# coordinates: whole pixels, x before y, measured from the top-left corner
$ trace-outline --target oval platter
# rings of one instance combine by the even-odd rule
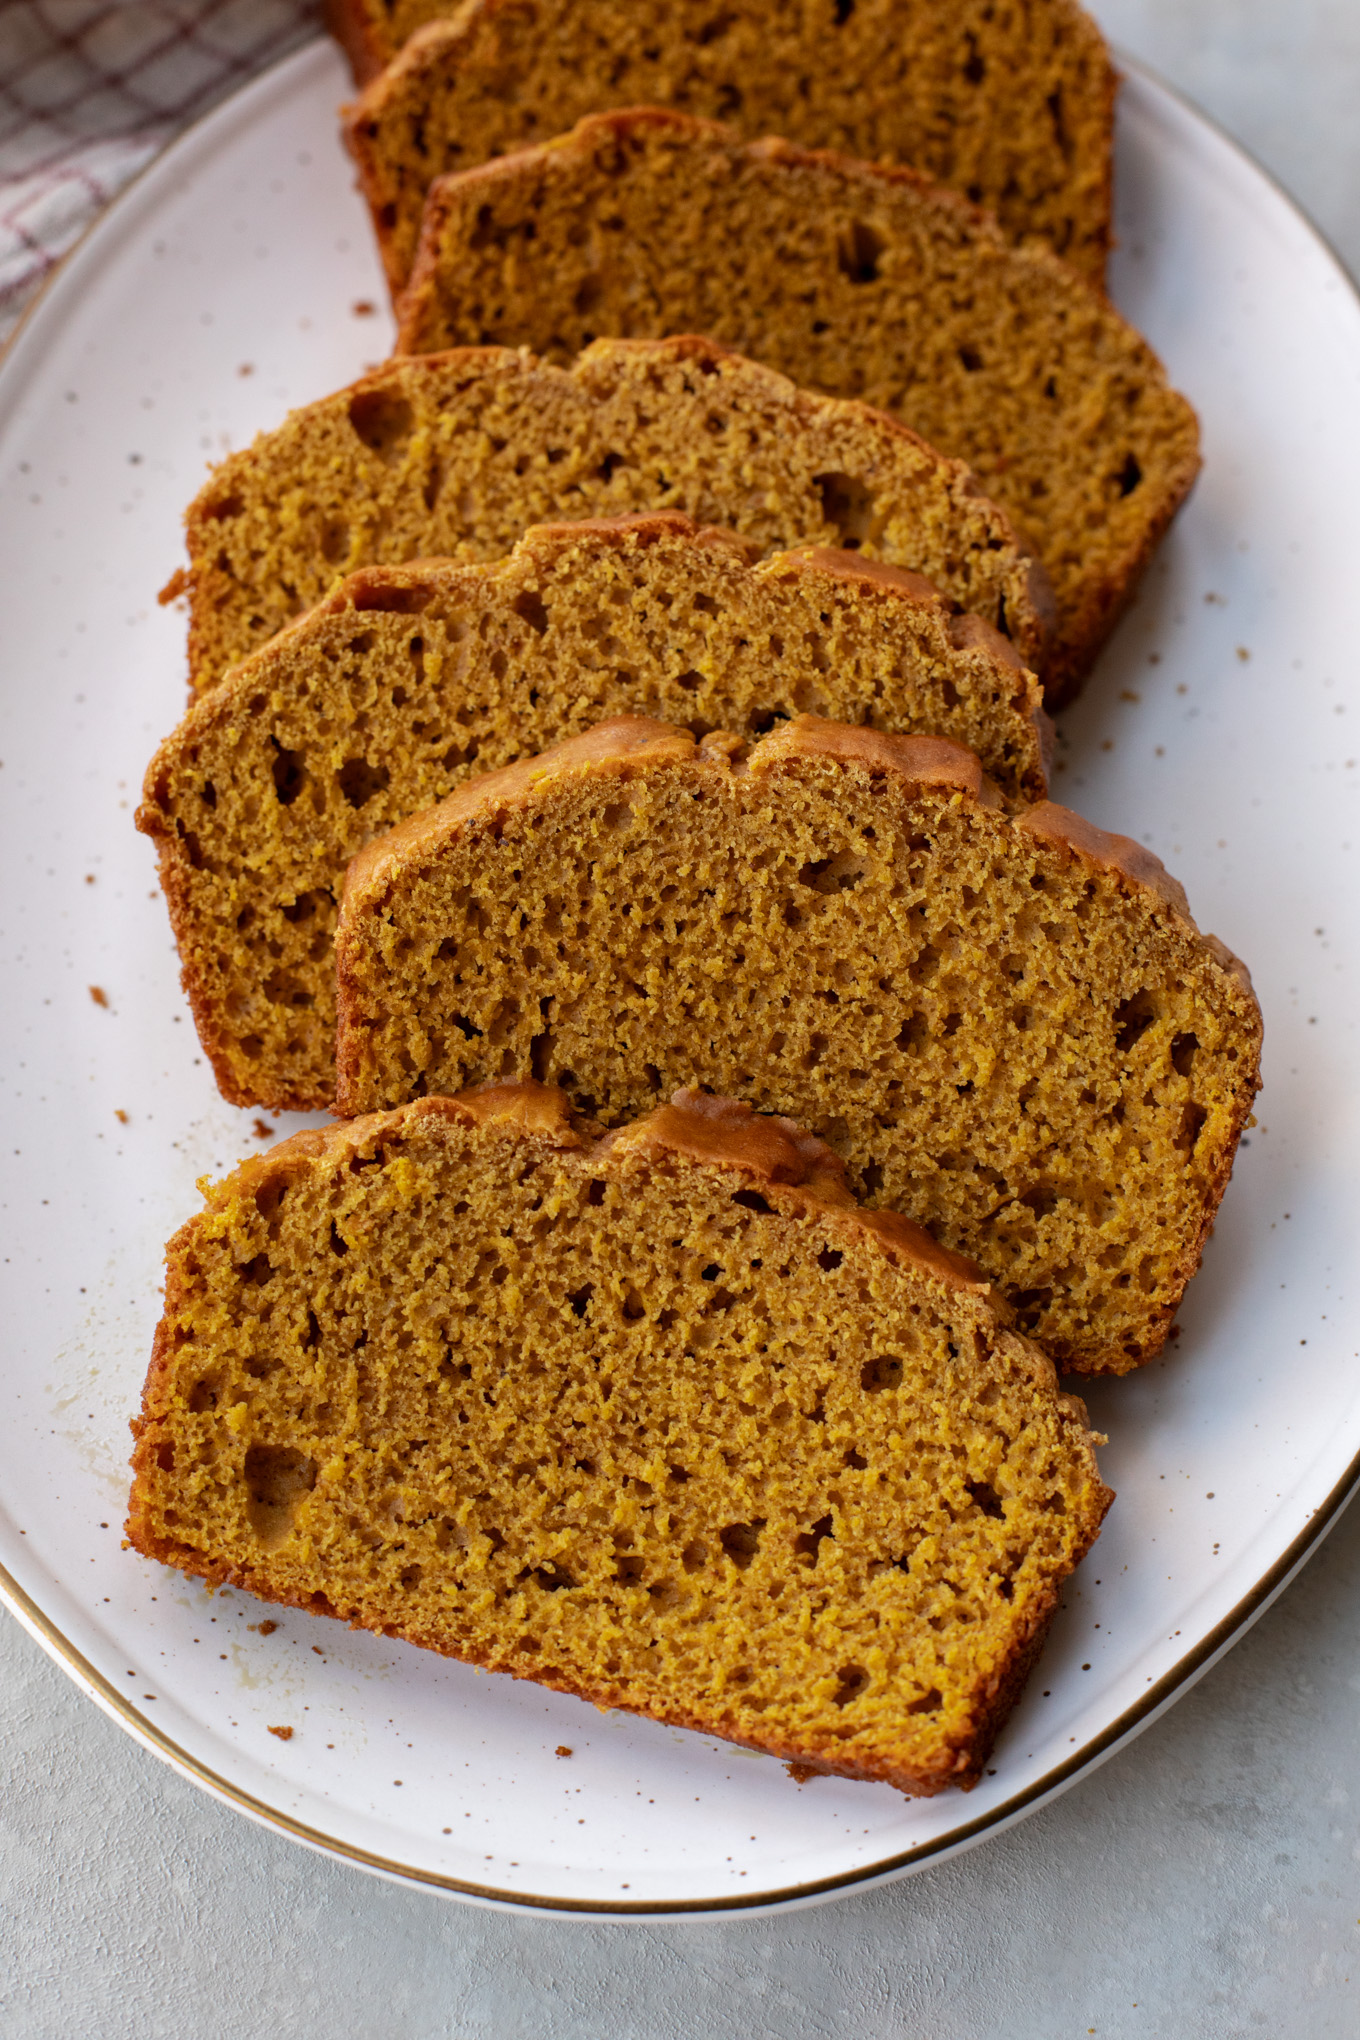
[[[1089,1395],[1117,1502],[978,1789],[922,1802],[836,1779],[797,1783],[773,1760],[623,1717],[226,1591],[213,1597],[121,1548],[129,1432],[158,1310],[162,1242],[197,1205],[194,1183],[302,1122],[262,1122],[221,1103],[196,1049],[148,846],[131,828],[143,766],[184,705],[184,620],[154,597],[181,557],[179,517],[209,461],[380,359],[391,343],[380,273],[334,120],[347,83],[334,50],[318,42],[253,84],[181,139],[116,203],[56,275],[0,365],[0,503],[6,537],[0,717],[0,934],[4,1343],[0,1361],[0,1592],[90,1696],[157,1754],[243,1812],[372,1870],[498,1907],[619,1919],[731,1914],[807,1904],[932,1864],[1035,1810],[1156,1718],[1257,1616],[1328,1529],[1360,1472],[1360,1319],[1348,1275],[1360,1221],[1353,1049],[1360,928],[1360,691],[1355,687],[1353,562],[1360,553],[1360,305],[1336,261],[1281,192],[1196,112],[1130,65],[1119,107],[1117,303],[1148,334],[1203,417],[1206,470],[1082,699],[1063,719],[1054,796],[1151,845],[1185,883],[1198,918],[1250,961],[1266,1015],[1266,1085],[1213,1240],[1164,1360]]]

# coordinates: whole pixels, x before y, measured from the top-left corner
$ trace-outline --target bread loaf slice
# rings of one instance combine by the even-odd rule
[[[990,218],[910,170],[882,168],[772,140],[747,144],[730,128],[653,108],[592,116],[559,140],[434,182],[429,193],[419,252],[399,309],[399,346],[410,354],[469,344],[525,344],[558,361],[601,334],[706,333],[814,389],[867,402],[901,418],[937,447],[966,462],[1033,543],[1052,580],[1059,614],[1045,676],[1050,707],[1070,696],[1090,666],[1198,469],[1198,430],[1191,406],[1171,388],[1153,351],[1092,287],[1043,247],[1009,248]]]
[[[810,396],[776,374],[701,339],[601,344],[564,369],[505,349],[470,349],[431,359],[394,360],[352,386],[301,410],[219,465],[185,516],[190,568],[173,578],[161,599],[189,594],[191,685],[204,689],[359,567],[433,557],[486,561],[505,555],[529,525],[670,509],[738,531],[765,554],[814,543],[846,548],[924,574],[959,609],[979,615],[1009,638],[1026,664],[1039,669],[1052,613],[1048,584],[1002,512],[980,495],[967,470],[867,406]]]
[[[666,513],[638,519],[535,528],[502,562],[462,566],[435,562],[363,570],[199,699],[150,764],[136,825],[154,840],[195,1022],[223,1094],[236,1103],[309,1110],[334,1098],[335,1019],[333,929],[346,863],[369,838],[443,797],[470,775],[533,753],[610,715],[638,711],[686,720],[697,735],[720,725],[752,735],[809,708],[844,721],[949,734],[970,742],[1009,790],[1043,796],[1045,723],[1038,684],[1005,641],[977,618],[955,616],[920,576],[820,547],[753,565],[744,541]]]
[[[1157,1354],[1198,1260],[1259,1082],[1260,1014],[1243,968],[1190,920],[1182,890],[1149,852],[1048,802],[1010,814],[970,753],[944,739],[891,736],[800,716],[748,748],[731,735],[705,737],[642,719],[621,720],[478,782],[370,844],[349,867],[337,933],[339,1109],[352,1114],[481,1081],[529,1076],[563,1085],[582,1110],[614,1124],[687,1082],[797,1118],[844,1157],[857,1196],[907,1212],[982,1267],[1056,1362],[1086,1371],[1122,1373]]]
[[[989,0],[890,0],[890,4],[790,8],[770,0],[715,15],[711,0],[677,0],[662,9],[625,0],[478,0],[423,22],[402,46],[388,41],[390,17],[385,6],[369,16],[352,0],[365,29],[380,20],[385,68],[344,116],[344,123],[394,290],[404,283],[414,255],[424,195],[432,179],[549,139],[592,112],[652,103],[729,121],[750,139],[772,133],[872,161],[908,164],[994,212],[1010,241],[1040,236],[1099,288],[1109,240],[1111,130],[1115,75],[1096,22],[1070,0],[1031,0],[1001,11]]]
[[[574,1122],[560,1093],[529,1085],[440,1100],[287,1141],[218,1184],[167,1249],[166,1298],[138,1419],[128,1539],[165,1564],[592,1700],[744,1743],[800,1765],[925,1793],[974,1784],[1045,1634],[1063,1582],[1095,1537],[1107,1504],[1082,1403],[1058,1393],[1051,1363],[1009,1325],[975,1271],[900,1218],[858,1210],[829,1151],[791,1125],[719,1100],[682,1098],[602,1141]]]

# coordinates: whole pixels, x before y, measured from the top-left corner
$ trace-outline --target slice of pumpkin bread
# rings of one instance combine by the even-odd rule
[[[1073,0],[1029,0],[1001,11],[989,0],[892,0],[892,4],[790,8],[773,0],[717,14],[708,0],[677,0],[663,9],[638,7],[633,0],[476,0],[419,27],[403,47],[384,44],[392,61],[344,114],[345,138],[354,154],[394,291],[404,283],[414,255],[424,195],[432,179],[548,139],[593,112],[651,103],[732,122],[747,138],[778,132],[807,147],[833,149],[867,160],[910,165],[994,212],[1009,240],[1039,236],[1100,287],[1110,235],[1110,154],[1115,76],[1099,27]]]
[[[731,128],[654,108],[591,116],[560,139],[432,184],[418,254],[399,312],[399,346],[410,354],[469,344],[525,344],[558,361],[600,334],[707,333],[817,390],[865,401],[901,418],[945,452],[965,461],[1033,543],[1050,576],[1057,604],[1057,635],[1044,673],[1051,707],[1076,690],[1198,470],[1198,430],[1192,407],[1170,387],[1154,352],[1093,287],[1044,247],[1009,248],[991,218],[909,170],[884,168],[771,140],[745,144]]]
[[[348,871],[337,936],[339,1107],[349,1114],[494,1078],[531,1076],[558,1083],[605,1124],[629,1117],[685,1082],[796,1117],[844,1156],[856,1195],[910,1214],[984,1269],[1057,1362],[1086,1371],[1123,1373],[1159,1351],[1218,1206],[1259,1080],[1260,1014],[1243,968],[1190,920],[1182,890],[1149,852],[1048,802],[1010,814],[970,753],[944,739],[896,737],[801,716],[746,749],[738,739],[625,719],[464,788],[362,851]]]
[[[1053,611],[1046,579],[1000,510],[981,495],[966,469],[867,406],[809,396],[778,375],[707,341],[681,338],[657,343],[601,342],[565,370],[504,349],[473,349],[431,359],[393,360],[348,388],[300,410],[217,467],[185,516],[190,568],[174,577],[161,599],[189,594],[191,685],[202,690],[359,567],[435,557],[485,561],[505,555],[529,525],[670,509],[741,532],[765,554],[814,543],[851,549],[927,576],[958,609],[976,614],[1008,636],[1027,665],[1039,670]]]
[[[128,1535],[137,1550],[169,1565],[590,1699],[769,1751],[782,1759],[923,1794],[974,1783],[1041,1644],[1064,1581],[1095,1538],[1107,1504],[1082,1403],[1058,1392],[1051,1362],[1013,1329],[975,1270],[898,1216],[859,1210],[831,1153],[792,1125],[716,1099],[683,1098],[603,1140],[574,1123],[563,1094],[526,1084],[439,1100],[289,1140],[220,1183],[168,1247],[166,1297],[138,1421]]]
[[[904,571],[821,547],[752,565],[747,543],[669,513],[637,519],[535,528],[506,560],[488,565],[423,564],[363,570],[197,701],[149,766],[137,826],[156,841],[186,989],[221,1091],[236,1103],[308,1110],[334,1097],[335,1026],[333,928],[346,863],[369,838],[443,797],[472,773],[534,753],[611,715],[637,711],[753,735],[808,708],[850,723],[941,733],[969,742],[1010,792],[1043,796],[1046,724],[1038,685],[1002,638],[974,616],[955,617],[927,582]]]

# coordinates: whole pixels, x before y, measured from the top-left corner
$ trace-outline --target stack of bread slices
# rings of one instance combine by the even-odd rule
[[[189,1572],[828,1771],[926,1793],[975,1782],[1108,1504],[1084,1407],[1057,1373],[1123,1374],[1159,1353],[1222,1196],[1259,1081],[1261,1019],[1244,966],[1193,922],[1183,891],[1150,853],[1047,799],[1052,712],[1079,688],[1198,468],[1195,416],[1104,294],[1114,77],[1098,31],[1072,0],[832,0],[809,8],[611,0],[335,0],[334,23],[363,89],[343,118],[395,298],[398,353],[220,464],[187,512],[190,709],[150,764],[137,825],[154,839],[194,1020],[223,1096],[242,1106],[335,1112],[219,1183],[167,1249],[167,1297],[138,1420],[129,1534],[139,1551]]]

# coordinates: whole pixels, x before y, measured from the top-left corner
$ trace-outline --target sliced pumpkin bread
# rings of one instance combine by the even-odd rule
[[[309,1110],[334,1098],[335,1017],[333,931],[346,864],[368,838],[443,797],[475,771],[501,766],[619,713],[643,712],[686,721],[699,734],[720,725],[753,735],[808,708],[848,722],[953,735],[970,742],[1012,793],[1043,796],[1045,723],[1038,684],[1005,641],[977,618],[955,616],[920,577],[824,547],[753,563],[745,542],[669,513],[638,519],[536,528],[500,563],[462,566],[435,562],[363,570],[197,701],[149,766],[137,826],[154,840],[198,1033],[224,1095],[237,1103]]]
[[[565,369],[499,347],[390,362],[357,383],[303,409],[218,466],[185,515],[190,566],[172,579],[161,599],[189,596],[191,686],[201,691],[359,567],[438,557],[469,561],[502,558],[531,524],[672,509],[740,532],[764,554],[815,543],[853,550],[926,575],[951,603],[1000,629],[1030,667],[1040,667],[1053,610],[1046,579],[999,509],[981,496],[967,470],[867,406],[807,395],[781,376],[701,339],[602,343]]]
[[[561,134],[586,114],[651,103],[729,121],[750,139],[771,133],[872,161],[908,164],[993,211],[1009,240],[1039,236],[1100,287],[1110,236],[1110,158],[1115,75],[1099,27],[1073,0],[1026,0],[1001,10],[990,0],[893,0],[792,8],[772,0],[715,13],[711,0],[679,0],[643,8],[628,0],[476,0],[455,9],[418,0],[398,14],[402,25],[422,22],[404,41],[384,0],[348,0],[351,48],[368,43],[385,66],[343,118],[394,291],[405,282],[414,255],[425,193],[432,179]]]
[[[1182,890],[1148,851],[1048,802],[1010,813],[970,752],[943,739],[892,736],[800,716],[753,745],[634,718],[604,726],[545,755],[476,781],[368,846],[349,867],[337,933],[339,1109],[352,1114],[494,1078],[534,1077],[561,1084],[585,1111],[614,1124],[687,1082],[795,1117],[843,1155],[857,1196],[907,1212],[980,1265],[1059,1364],[1121,1374],[1158,1353],[1200,1255],[1259,1082],[1260,1014],[1243,967],[1191,921]]]
[[[1010,248],[990,217],[908,169],[884,168],[771,140],[747,143],[730,128],[655,108],[593,115],[557,141],[433,182],[418,255],[399,309],[399,346],[410,354],[468,345],[523,344],[562,362],[596,336],[704,332],[814,389],[867,402],[902,419],[938,448],[967,463],[1032,543],[1049,572],[1057,605],[1056,635],[1044,672],[1051,707],[1069,696],[1084,677],[1198,470],[1198,428],[1191,406],[1170,387],[1154,352],[1097,291],[1044,247]]]
[[[1064,1581],[1093,1541],[1108,1503],[1082,1403],[1058,1393],[1051,1363],[1010,1325],[976,1271],[899,1217],[857,1209],[833,1155],[794,1126],[715,1099],[682,1098],[604,1140],[574,1121],[561,1094],[527,1084],[440,1100],[289,1140],[208,1190],[204,1209],[168,1244],[166,1299],[138,1417],[128,1537],[137,1550],[172,1567],[592,1700],[753,1746],[792,1763],[926,1794],[975,1783],[1047,1630]]]

